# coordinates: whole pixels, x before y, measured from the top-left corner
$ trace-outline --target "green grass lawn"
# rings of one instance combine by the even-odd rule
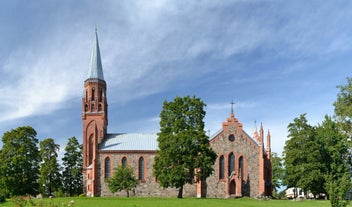
[[[301,201],[279,200],[259,200],[247,198],[233,199],[209,199],[186,198],[182,199],[172,198],[138,198],[132,197],[128,198],[106,197],[91,198],[85,197],[76,197],[72,198],[57,198],[39,200],[35,199],[32,201],[36,203],[36,206],[56,206],[58,207],[67,206],[72,199],[74,202],[73,207],[231,207],[235,206],[242,207],[330,207],[330,201],[318,200],[305,200]],[[0,204],[0,207],[11,207],[16,205],[11,201],[7,201],[7,202]],[[34,206],[28,202],[26,206]],[[352,207],[352,205],[348,206]]]

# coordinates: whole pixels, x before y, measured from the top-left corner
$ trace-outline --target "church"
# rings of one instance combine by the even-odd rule
[[[88,196],[125,196],[125,192],[118,192],[113,194],[109,191],[107,180],[113,175],[114,169],[119,165],[131,166],[134,170],[138,184],[131,195],[150,197],[176,197],[179,189],[171,188],[162,189],[153,174],[153,168],[154,158],[158,149],[157,134],[125,133],[108,133],[108,118],[107,85],[104,79],[103,70],[98,40],[97,31],[95,31],[95,38],[92,50],[88,76],[84,83],[84,91],[82,99],[83,149],[83,172],[84,193]],[[266,148],[264,144],[264,133],[263,126],[251,136],[243,130],[243,126],[235,116],[232,110],[223,123],[219,123],[219,130],[209,138],[211,148],[216,152],[217,156],[214,166],[214,173],[203,182],[195,182],[184,186],[184,197],[203,197],[222,198],[241,197],[246,196],[251,197],[270,196],[272,192],[272,171],[270,158],[271,150],[270,145],[271,139],[269,130],[266,136]]]

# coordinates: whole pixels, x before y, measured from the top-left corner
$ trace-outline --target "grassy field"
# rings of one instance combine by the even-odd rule
[[[72,198],[58,198],[38,200],[34,199],[36,206],[56,206],[58,207],[69,206],[70,201],[74,201],[73,207],[215,207],[231,207],[235,206],[242,207],[330,207],[330,201],[316,200],[291,201],[289,200],[257,200],[248,198],[232,199],[209,199],[186,198],[182,199],[172,198],[122,198],[111,197],[91,198],[81,198],[76,197]],[[8,201],[0,205],[0,207],[10,207],[17,206],[12,201]],[[26,206],[33,206],[28,201]],[[352,205],[348,206],[352,207]]]

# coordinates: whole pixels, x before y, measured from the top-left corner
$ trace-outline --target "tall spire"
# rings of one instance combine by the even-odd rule
[[[95,40],[93,46],[91,55],[90,66],[88,75],[87,79],[95,79],[104,80],[103,70],[101,60],[99,45],[97,32],[97,28],[95,28]]]

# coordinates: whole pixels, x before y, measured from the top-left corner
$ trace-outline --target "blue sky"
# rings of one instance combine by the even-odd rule
[[[287,136],[287,125],[301,114],[306,113],[310,123],[314,125],[322,121],[325,114],[333,115],[333,102],[338,92],[337,85],[345,84],[352,71],[352,1],[280,1],[270,0],[198,1],[168,0],[146,1],[59,1],[49,0],[27,1],[5,0],[0,2],[0,78],[0,133],[25,125],[30,125],[37,131],[39,140],[50,137],[64,148],[68,138],[74,136],[82,140],[81,103],[84,81],[87,77],[95,25],[97,25],[105,79],[108,86],[109,120],[108,133],[127,132],[156,133],[159,129],[159,114],[164,100],[172,100],[175,96],[194,95],[201,98],[207,104],[205,124],[210,133],[217,131],[229,115],[232,100],[236,103],[234,112],[248,134],[252,134],[262,121],[265,131],[269,129],[272,136],[272,151],[281,153]]]

